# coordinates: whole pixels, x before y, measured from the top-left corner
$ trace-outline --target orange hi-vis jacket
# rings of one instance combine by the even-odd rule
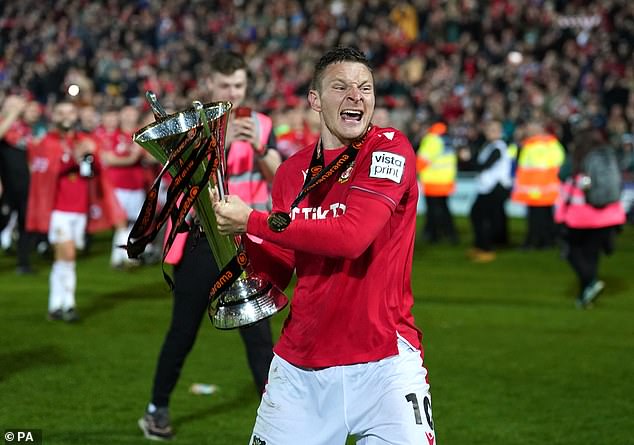
[[[430,132],[423,137],[419,146],[417,153],[417,171],[423,187],[423,192],[425,196],[439,197],[444,196],[450,196],[455,190],[455,180],[457,172],[457,158],[455,152],[451,146],[445,142],[442,136]]]
[[[529,206],[553,206],[559,194],[560,184],[558,174],[565,157],[565,153],[561,143],[552,135],[542,134],[529,137],[523,143],[519,155],[515,181],[511,199]]]

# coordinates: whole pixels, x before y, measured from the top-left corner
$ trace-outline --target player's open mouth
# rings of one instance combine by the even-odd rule
[[[341,117],[344,121],[349,122],[360,122],[363,116],[363,112],[359,110],[343,110],[340,114]]]

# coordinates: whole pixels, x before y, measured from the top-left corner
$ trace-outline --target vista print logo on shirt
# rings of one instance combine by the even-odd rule
[[[370,168],[370,177],[388,179],[399,184],[401,182],[405,164],[405,159],[403,156],[388,152],[378,151],[372,153],[372,162]]]

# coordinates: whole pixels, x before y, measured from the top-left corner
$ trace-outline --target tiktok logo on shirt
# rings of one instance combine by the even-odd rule
[[[308,220],[325,219],[329,217],[338,217],[343,215],[346,209],[346,205],[342,203],[333,203],[327,208],[317,207],[295,208],[292,210],[291,217],[294,220],[299,217]]]

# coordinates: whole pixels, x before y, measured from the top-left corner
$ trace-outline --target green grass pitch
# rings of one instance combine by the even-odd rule
[[[487,264],[471,264],[464,255],[472,235],[466,219],[458,219],[462,240],[460,246],[418,244],[415,254],[413,278],[416,323],[422,328],[433,397],[433,409],[438,445],[559,445],[596,444],[623,445],[634,444],[634,226],[625,227],[617,240],[616,254],[601,261],[600,273],[607,287],[592,310],[575,310],[576,279],[557,249],[527,252],[511,249],[499,252],[497,260]],[[123,273],[108,268],[109,234],[96,236],[91,252],[78,261],[77,302],[82,321],[74,325],[46,321],[49,261],[36,258],[36,275],[15,276],[15,257],[0,255],[0,429],[21,428],[41,429],[44,444],[122,445],[147,443],[136,424],[148,400],[156,359],[169,319],[172,299],[157,265]],[[176,436],[173,444],[222,445],[247,444],[259,400],[249,374],[239,333],[218,331],[205,318],[195,346],[186,363],[172,398],[171,409]],[[219,385],[219,392],[205,396],[189,394],[188,389],[194,381]],[[523,220],[512,220],[513,241],[518,245],[524,230]],[[279,332],[284,315],[273,317],[274,332]]]

